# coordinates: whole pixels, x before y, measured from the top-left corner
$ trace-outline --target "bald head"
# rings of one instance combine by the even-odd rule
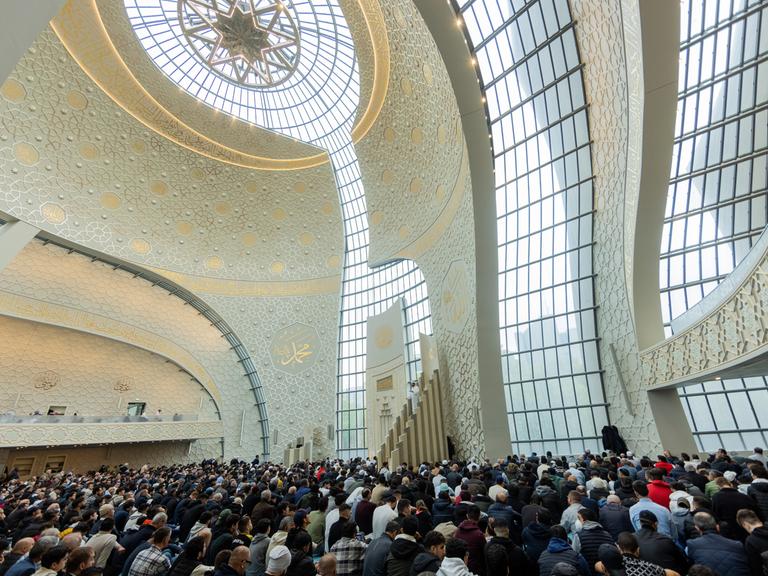
[[[30,537],[26,537],[19,540],[13,547],[12,552],[18,554],[24,555],[28,553],[31,549],[35,543],[34,539]]]
[[[228,564],[237,574],[243,575],[250,563],[250,551],[248,547],[244,546],[237,546],[232,552]]]
[[[318,575],[321,576],[336,576],[337,561],[335,555],[331,553],[328,553],[321,557],[317,565]]]
[[[620,504],[621,501],[618,495],[612,494],[607,497],[606,500],[607,503],[611,503]]]

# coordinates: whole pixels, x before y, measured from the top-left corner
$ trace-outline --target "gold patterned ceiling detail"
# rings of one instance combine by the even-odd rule
[[[295,170],[317,166],[328,161],[326,153],[316,153],[314,148],[304,145],[303,149],[313,151],[310,155],[290,158],[277,158],[253,154],[213,138],[179,119],[178,115],[170,111],[150,93],[125,62],[106,27],[96,0],[70,0],[51,23],[53,29],[72,56],[91,79],[120,106],[149,128],[183,147],[216,160],[243,167],[270,170]],[[372,49],[374,74],[370,94],[365,110],[358,118],[352,133],[354,143],[360,141],[373,126],[384,104],[389,82],[390,53],[383,13],[377,0],[356,0],[364,19]],[[231,122],[264,133],[259,129],[232,118]],[[202,104],[197,114],[223,115],[212,110],[203,112]],[[113,4],[108,2],[104,4],[108,8]]]
[[[338,293],[343,247],[339,206],[329,163],[298,171],[260,171],[228,165],[199,154],[151,132],[97,86],[51,30],[44,31],[0,89],[0,210],[66,239],[153,269],[198,292],[236,296],[294,296]],[[388,35],[400,49],[391,54],[387,100],[370,134],[357,145],[371,213],[371,261],[405,257],[422,260],[447,232],[466,203],[468,174],[460,119],[448,78],[432,39],[407,0],[397,6],[382,5]],[[370,46],[365,49],[360,58],[363,95],[367,95],[373,84]],[[359,36],[367,34],[360,15],[354,16]],[[420,127],[422,144],[412,142],[411,133]],[[341,0],[346,15],[347,5],[357,6],[358,0]]]

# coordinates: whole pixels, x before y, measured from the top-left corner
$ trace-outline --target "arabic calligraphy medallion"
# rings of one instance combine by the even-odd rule
[[[273,337],[270,351],[273,364],[275,368],[290,374],[298,374],[308,369],[316,362],[320,347],[320,343],[318,333],[314,327],[300,323],[296,323],[279,330]]]

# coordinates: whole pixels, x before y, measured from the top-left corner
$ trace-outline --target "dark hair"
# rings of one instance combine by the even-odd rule
[[[467,552],[467,548],[466,543],[462,540],[455,538],[448,538],[446,541],[445,558],[459,558],[463,559]]]
[[[717,576],[717,573],[707,566],[700,564],[693,564],[688,570],[688,576]]]
[[[629,532],[621,532],[618,537],[617,541],[618,547],[624,552],[629,553],[633,553],[637,551],[639,547],[638,541],[636,537],[633,533]]]
[[[41,563],[43,567],[50,569],[56,563],[61,561],[67,557],[69,550],[65,545],[55,545],[48,549],[43,553]]]
[[[597,517],[593,510],[583,507],[578,510],[578,515],[582,517],[584,521],[596,521]]]
[[[156,544],[162,543],[166,538],[170,537],[171,533],[171,529],[168,527],[163,527],[156,530],[152,536],[152,542]]]
[[[240,516],[237,514],[230,514],[224,519],[223,524],[222,522],[224,531],[229,531],[233,529],[238,524],[240,520]]]
[[[404,534],[411,536],[415,536],[418,531],[418,520],[412,516],[402,518],[402,529]]]
[[[764,479],[768,479],[768,471],[763,465],[758,463],[754,463],[749,465],[749,469],[751,473],[754,477]]]
[[[299,550],[304,548],[304,547],[312,544],[312,540],[309,534],[305,531],[298,531],[295,535],[293,539],[292,546],[289,548]]]
[[[198,522],[202,524],[206,524],[213,518],[213,514],[211,510],[207,510],[203,512],[199,518]]]
[[[437,546],[445,543],[446,539],[444,535],[438,531],[432,530],[425,535],[422,543],[425,548],[429,548],[433,546]]]
[[[243,532],[244,532],[247,526],[251,521],[250,517],[246,515],[244,515],[239,519],[238,524],[238,531]]]
[[[37,541],[33,546],[28,554],[29,559],[35,562],[39,561],[47,550],[53,546],[49,542],[45,542]]]
[[[349,538],[354,538],[357,532],[357,526],[355,522],[350,520],[344,523],[342,527],[342,536]]]
[[[196,561],[205,550],[206,543],[204,538],[200,536],[195,536],[187,542],[182,552],[185,557]]]
[[[264,534],[268,533],[272,525],[271,521],[267,518],[261,518],[256,524],[254,529],[256,533],[260,533]]]
[[[400,512],[411,507],[411,501],[405,498],[403,498],[398,502],[397,507],[397,511]]]
[[[636,480],[632,484],[633,489],[639,496],[644,497],[648,496],[649,491],[648,490],[646,483],[640,480]]]
[[[739,523],[745,522],[751,524],[756,524],[760,523],[760,519],[754,511],[749,509],[739,509],[736,516],[736,521]]]
[[[473,505],[468,507],[467,512],[467,516],[470,520],[477,521],[479,520],[481,515],[480,510],[477,506]]]
[[[68,557],[65,569],[67,573],[73,573],[77,571],[80,565],[85,562],[88,562],[92,553],[92,547],[84,546],[71,550]]]
[[[485,550],[485,555],[487,567],[491,573],[501,569],[505,574],[507,573],[508,559],[508,555],[507,551],[503,545],[494,542],[488,545]]]
[[[663,477],[663,473],[661,469],[657,468],[653,468],[649,470],[648,470],[646,474],[647,477],[651,480],[661,480]]]
[[[547,526],[551,525],[552,521],[552,515],[549,509],[544,507],[540,507],[538,511],[536,516],[538,523]]]
[[[214,561],[214,568],[218,570],[220,568],[224,565],[228,563],[232,553],[232,550],[227,549],[225,550],[220,550],[216,555]]]
[[[111,532],[114,527],[114,518],[104,518],[101,522],[99,529],[102,532]]]
[[[342,493],[341,494],[337,494],[334,498],[334,502],[336,506],[340,508],[342,506],[341,505],[345,503],[348,497],[346,494]]]
[[[567,533],[564,527],[558,524],[557,524],[550,527],[549,532],[551,538],[558,538],[563,540],[567,540]]]
[[[401,527],[400,523],[395,520],[390,520],[387,524],[385,528],[385,532],[389,533],[392,532],[399,532],[401,528]]]

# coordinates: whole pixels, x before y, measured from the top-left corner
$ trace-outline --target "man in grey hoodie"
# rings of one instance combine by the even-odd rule
[[[266,572],[267,560],[267,550],[271,541],[269,534],[271,527],[271,521],[267,518],[261,518],[257,523],[254,529],[254,535],[251,542],[250,547],[251,564],[247,568],[245,576],[264,576]]]

